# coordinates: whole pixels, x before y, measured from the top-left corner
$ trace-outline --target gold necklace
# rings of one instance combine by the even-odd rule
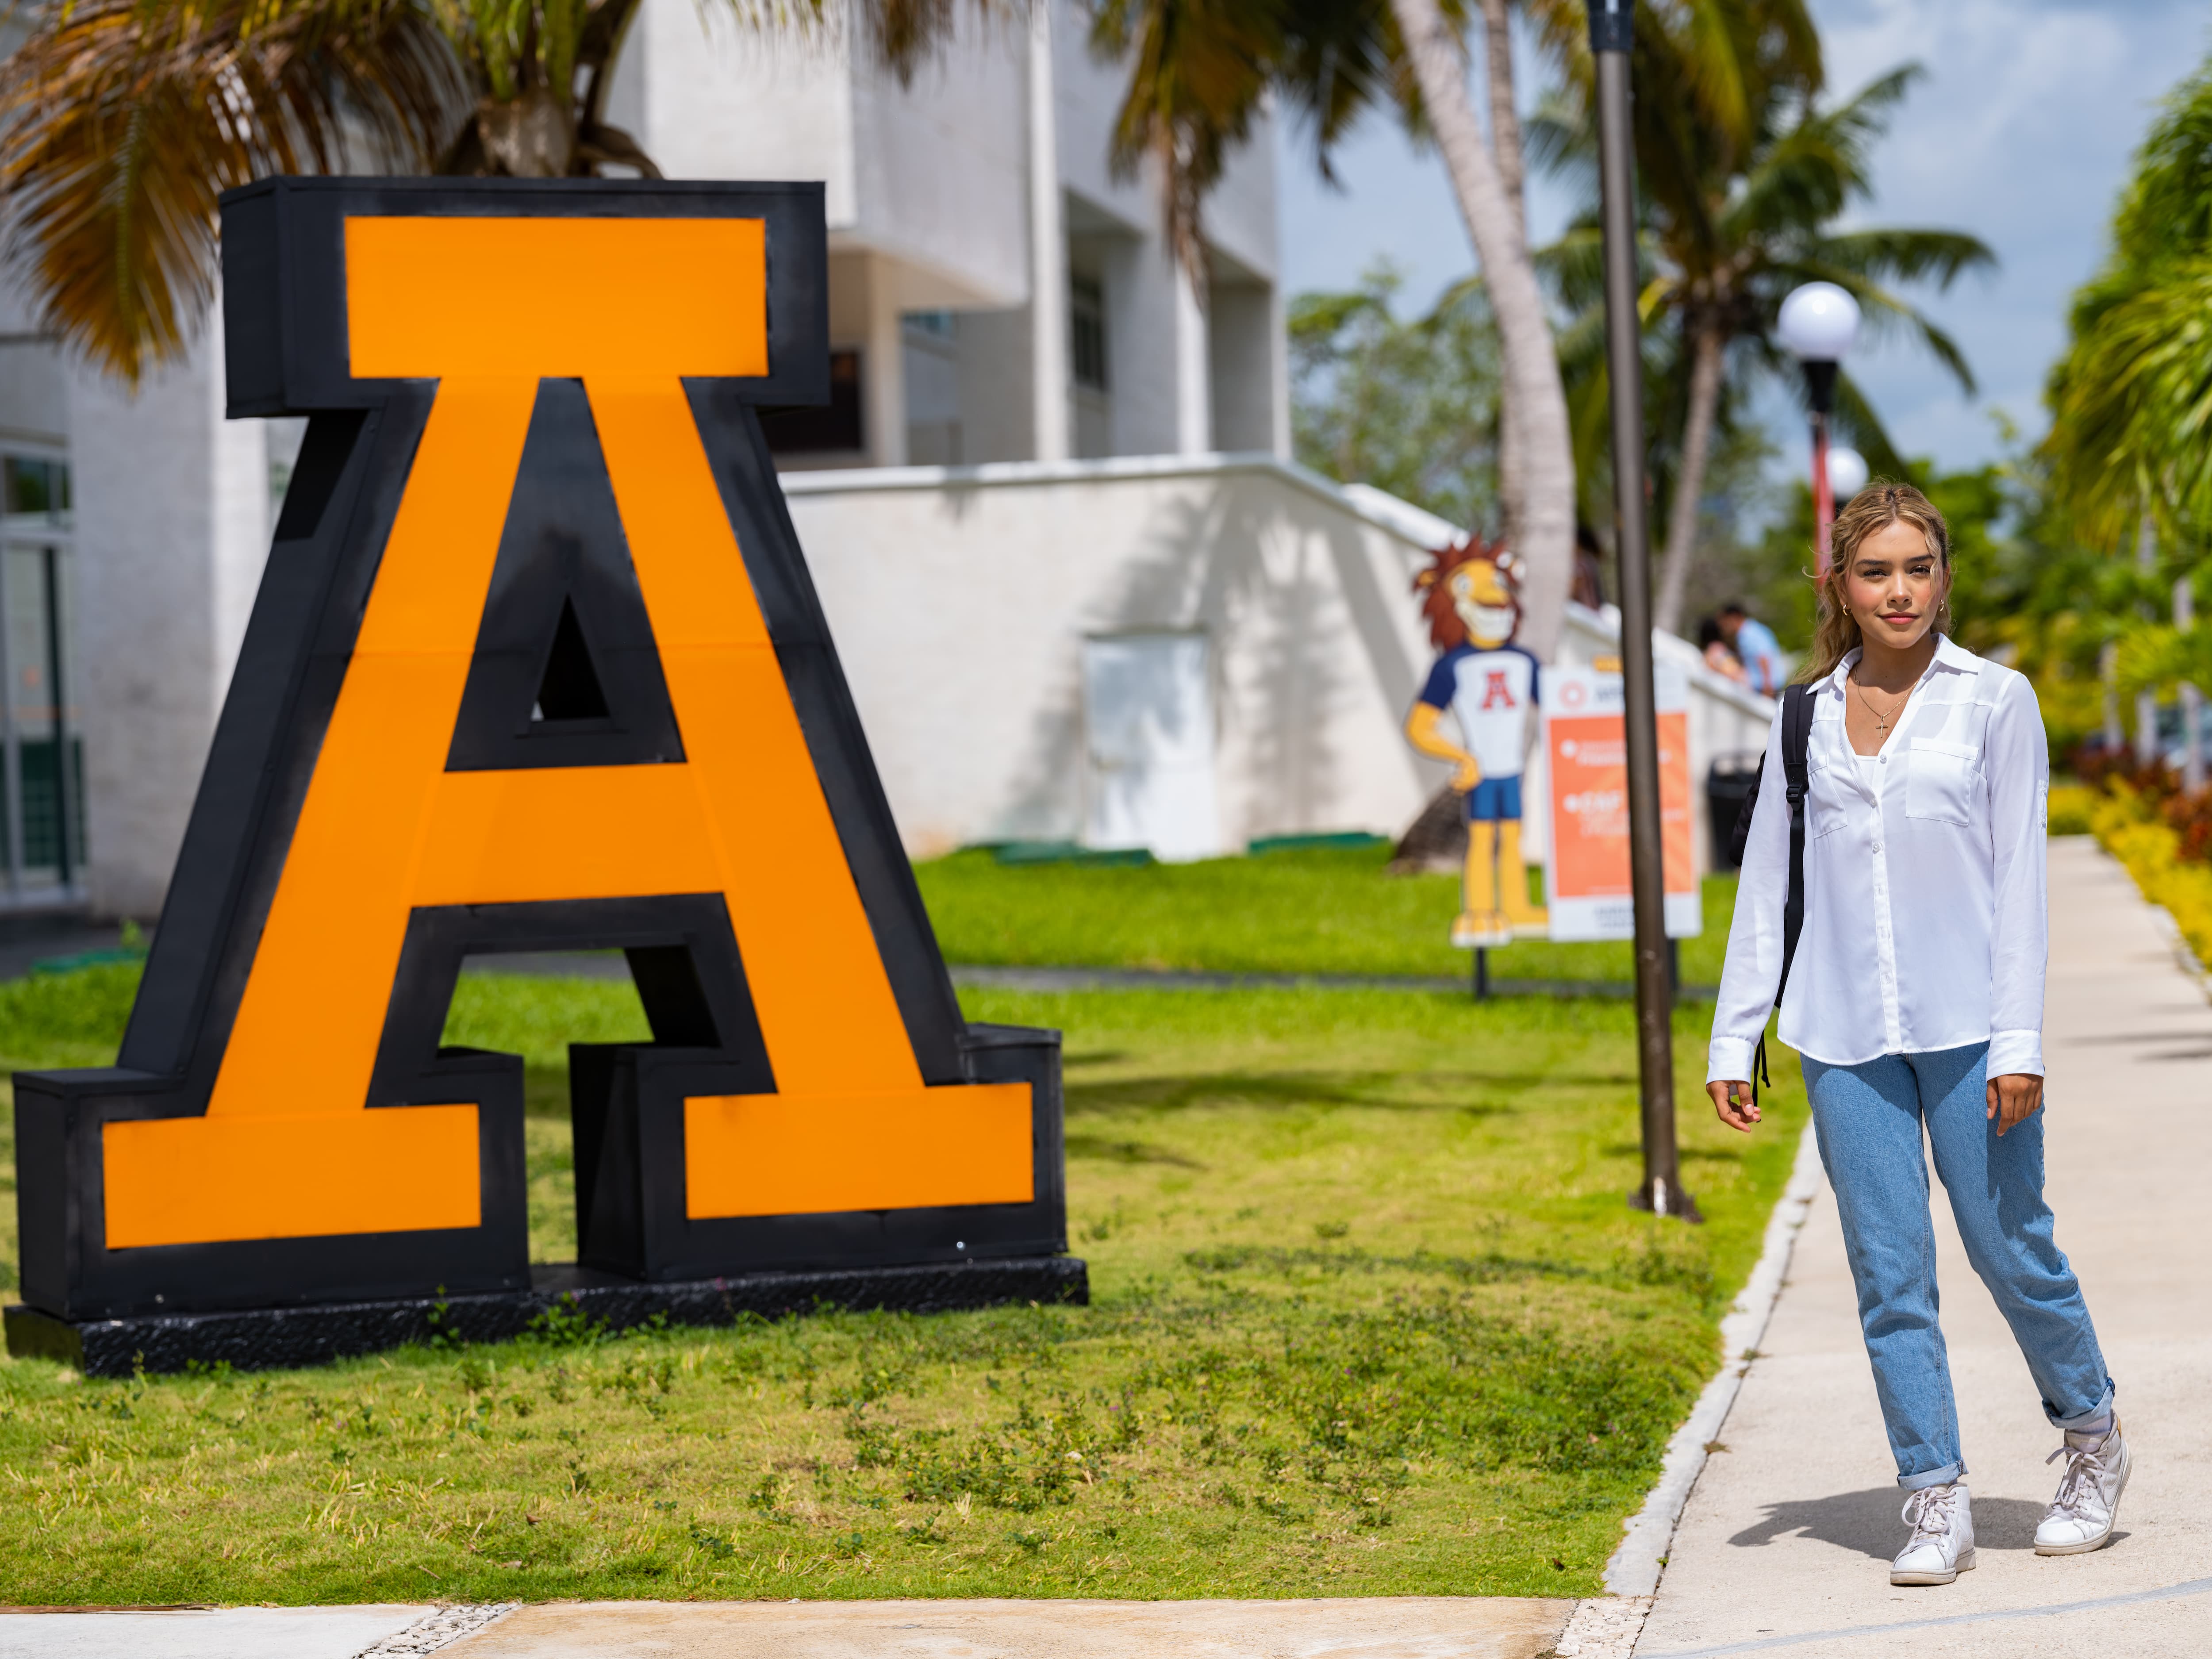
[[[1886,716],[1874,703],[1865,685],[1852,679],[1850,684],[1857,690],[1863,702],[1875,719],[1877,736],[1886,733],[1894,718],[1911,695],[1911,688],[1899,696],[1898,702]]]

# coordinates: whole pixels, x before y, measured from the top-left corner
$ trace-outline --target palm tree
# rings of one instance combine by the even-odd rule
[[[1179,239],[1194,239],[1199,203],[1266,95],[1277,92],[1310,121],[1324,174],[1332,143],[1367,109],[1392,106],[1414,134],[1437,144],[1475,246],[1503,349],[1499,477],[1508,530],[1530,560],[1529,636],[1541,653],[1555,633],[1571,566],[1577,468],[1575,437],[1549,317],[1528,246],[1520,191],[1522,165],[1510,70],[1506,0],[1480,0],[1492,124],[1487,144],[1467,94],[1462,0],[1103,0],[1093,40],[1104,52],[1133,52],[1135,66],[1116,143],[1124,167],[1149,154],[1161,161]],[[1635,15],[1638,142],[1648,173],[1656,148],[1694,131],[1748,136],[1763,113],[1762,88],[1778,72],[1818,86],[1820,47],[1804,0],[1645,0]],[[1589,88],[1594,79],[1585,0],[1522,0],[1540,40],[1566,66],[1570,82]]]
[[[1170,224],[1187,258],[1197,244],[1201,202],[1270,95],[1279,96],[1310,121],[1324,175],[1331,148],[1364,112],[1387,107],[1439,150],[1480,261],[1497,326],[1510,422],[1515,524],[1526,562],[1524,638],[1547,655],[1563,617],[1573,556],[1574,463],[1565,399],[1546,302],[1529,253],[1519,195],[1518,136],[1511,118],[1510,64],[1492,55],[1491,84],[1506,88],[1503,120],[1486,137],[1468,94],[1465,0],[1102,0],[1094,16],[1093,46],[1103,55],[1129,58],[1132,76],[1115,131],[1115,161],[1127,173],[1149,157],[1160,167]],[[1504,39],[1504,0],[1484,0],[1486,40]]]
[[[2174,90],[2142,147],[2114,216],[2112,250],[2103,270],[2075,295],[2069,346],[2051,371],[2045,392],[2053,422],[2043,446],[2054,497],[2084,541],[2123,554],[2132,542],[2146,575],[2171,584],[2171,624],[2153,623],[2159,596],[2139,592],[2108,667],[2115,690],[2137,690],[2140,722],[2154,722],[2154,692],[2179,682],[2183,692],[2186,766],[2192,786],[2203,778],[2204,736],[2198,728],[2197,687],[2212,684],[2212,631],[2195,626],[2192,589],[2212,536],[2212,337],[2205,319],[2212,302],[2212,192],[2203,163],[2212,140],[2212,65],[2206,65]],[[2148,749],[2155,734],[2144,729],[2137,741]]]
[[[212,295],[216,256],[215,202],[222,191],[272,173],[341,171],[361,162],[385,170],[538,177],[587,176],[611,165],[658,177],[653,161],[605,115],[613,68],[639,0],[46,0],[27,40],[0,68],[0,189],[11,203],[10,262],[43,301],[47,325],[104,367],[135,382],[152,363],[178,356]],[[952,19],[951,0],[872,0],[863,13],[882,56],[902,73],[933,46]],[[827,15],[825,0],[723,0],[742,20],[763,27],[810,27]]]
[[[2109,547],[2121,547],[2146,517],[2166,534],[2202,541],[2212,522],[2212,185],[2203,160],[2212,149],[2212,64],[2177,87],[2137,156],[2136,169],[2115,214],[2112,252],[2103,270],[2075,296],[2069,346],[2051,373],[2046,394],[2053,421],[2044,447],[2054,495],[2086,540]]]
[[[1684,99],[1646,96],[1638,104],[1662,106],[1638,121],[1646,273],[1641,307],[1656,349],[1651,380],[1653,430],[1680,436],[1659,447],[1653,470],[1666,487],[1668,526],[1655,622],[1678,631],[1696,538],[1698,510],[1715,437],[1754,376],[1773,373],[1796,385],[1796,367],[1771,338],[1781,299],[1803,282],[1826,279],[1852,292],[1875,330],[1913,336],[1971,392],[1975,382],[1961,353],[1946,332],[1895,292],[1893,284],[1929,280],[1945,289],[1964,270],[1995,264],[1990,249],[1966,233],[1928,228],[1833,229],[1833,220],[1871,193],[1868,152],[1919,70],[1910,65],[1884,76],[1835,106],[1814,101],[1802,71],[1772,55],[1753,61],[1738,84],[1754,107],[1741,148],[1718,126],[1672,118]],[[1589,390],[1576,399],[1578,432],[1602,421],[1603,373],[1595,215],[1589,215],[1540,257],[1577,319],[1561,336],[1571,382]],[[1592,147],[1586,94],[1570,85],[1568,96],[1549,106],[1531,130],[1535,149],[1554,166],[1584,167]],[[1859,387],[1840,377],[1836,423],[1878,466],[1902,476],[1901,461]],[[1658,89],[1696,72],[1693,44],[1654,31],[1650,42],[1639,38],[1639,64]]]

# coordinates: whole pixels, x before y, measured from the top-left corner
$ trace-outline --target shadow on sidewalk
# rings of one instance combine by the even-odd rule
[[[1732,1547],[1762,1547],[1784,1534],[1796,1534],[1884,1561],[1893,1559],[1904,1542],[1905,1529],[1899,1517],[1905,1495],[1894,1486],[1770,1505],[1764,1520],[1729,1538]],[[2045,1506],[2025,1499],[1976,1497],[1972,1505],[1977,1547],[2002,1550],[2030,1550]]]

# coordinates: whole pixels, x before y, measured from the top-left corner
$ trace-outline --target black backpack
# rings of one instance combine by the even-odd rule
[[[1804,857],[1809,740],[1813,713],[1812,688],[1793,684],[1783,692],[1782,747],[1790,823],[1790,867],[1784,911],[1784,962],[1775,999],[1778,1008],[1802,930],[1805,900]],[[1731,835],[1730,850],[1733,860],[1741,868],[1763,781],[1763,756],[1750,792],[1744,801]],[[1772,1086],[1767,1074],[1765,1034],[1763,1030],[1754,1056],[1751,1082],[1754,1105],[1759,1086]]]

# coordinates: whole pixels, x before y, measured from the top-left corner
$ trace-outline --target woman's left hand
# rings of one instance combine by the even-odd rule
[[[1990,1079],[1986,1086],[1987,1118],[1996,1121],[2000,1136],[2033,1114],[2041,1106],[2044,1081],[2041,1076],[2028,1074],[2008,1074]]]

